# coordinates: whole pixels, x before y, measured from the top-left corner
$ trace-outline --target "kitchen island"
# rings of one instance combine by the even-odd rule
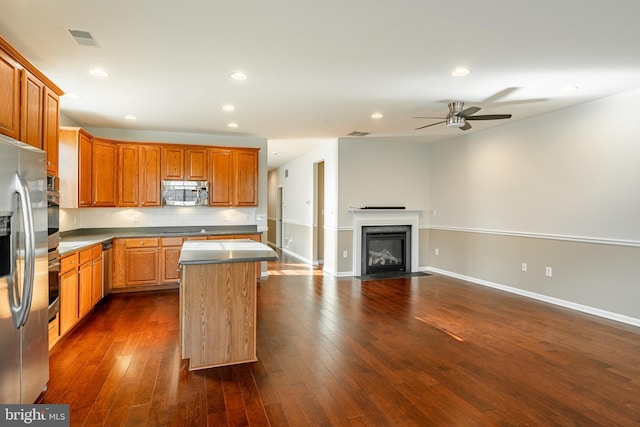
[[[201,369],[256,361],[256,264],[262,261],[277,260],[277,254],[266,245],[250,240],[217,240],[213,241],[187,241],[183,245],[179,261],[181,271],[180,290],[180,333],[182,359],[189,359],[189,370]]]

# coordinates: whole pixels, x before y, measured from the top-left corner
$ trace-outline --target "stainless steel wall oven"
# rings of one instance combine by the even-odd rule
[[[48,228],[48,259],[49,281],[49,320],[52,320],[59,311],[59,274],[60,270],[59,245],[59,202],[60,198],[59,191],[58,178],[54,176],[47,176],[47,206]]]

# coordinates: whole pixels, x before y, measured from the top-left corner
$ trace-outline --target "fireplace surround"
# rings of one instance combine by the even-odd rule
[[[365,274],[362,269],[362,228],[368,226],[410,226],[410,246],[411,258],[406,267],[406,272],[419,272],[419,221],[422,211],[415,210],[395,209],[366,209],[352,208],[350,212],[352,219],[353,234],[352,251],[352,275],[357,276]]]

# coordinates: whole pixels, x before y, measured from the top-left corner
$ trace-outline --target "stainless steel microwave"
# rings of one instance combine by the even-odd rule
[[[208,181],[165,180],[162,180],[162,206],[208,206]]]

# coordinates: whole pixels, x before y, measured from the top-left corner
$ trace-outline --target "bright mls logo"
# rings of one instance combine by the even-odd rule
[[[54,427],[67,427],[70,425],[69,420],[69,405],[59,404],[55,405],[0,405],[0,426],[23,426],[28,425]]]

